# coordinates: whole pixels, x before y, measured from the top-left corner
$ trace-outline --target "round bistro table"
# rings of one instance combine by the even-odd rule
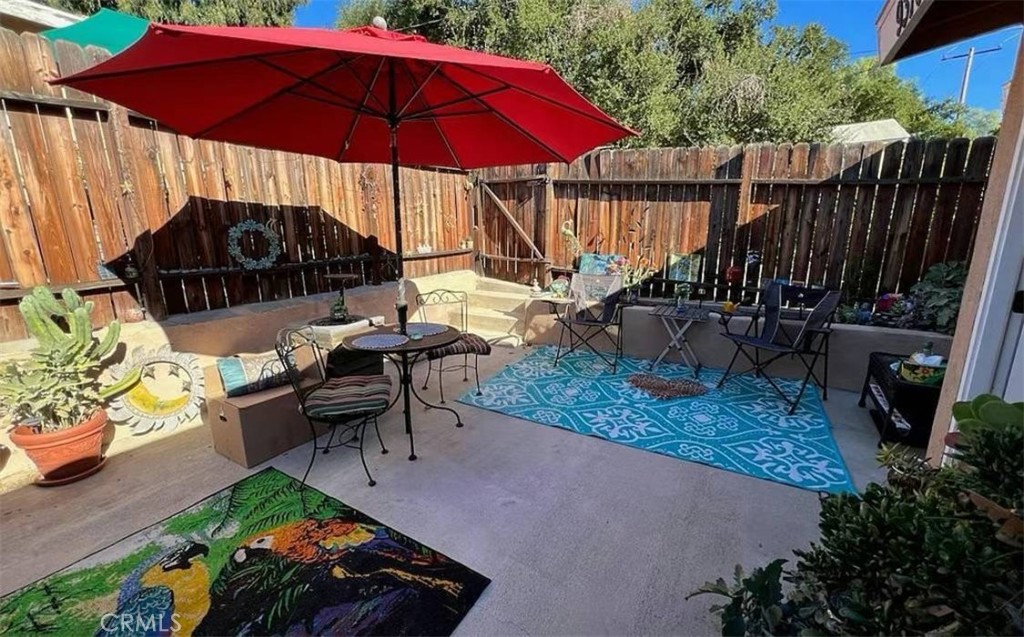
[[[463,427],[460,415],[456,410],[444,406],[428,403],[416,390],[412,378],[412,368],[416,361],[429,350],[448,345],[458,340],[461,334],[459,330],[449,327],[443,332],[415,340],[411,338],[401,345],[385,347],[361,347],[354,342],[361,338],[372,335],[394,335],[399,333],[397,324],[389,324],[343,338],[342,346],[350,350],[380,353],[394,363],[399,373],[400,391],[388,406],[388,411],[397,403],[400,395],[403,399],[405,428],[410,440],[410,450],[409,461],[416,460],[411,415],[411,401],[413,397],[427,408],[448,411],[456,417],[456,427]]]

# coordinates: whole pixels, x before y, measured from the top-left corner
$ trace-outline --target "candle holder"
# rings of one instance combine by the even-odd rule
[[[401,335],[407,335],[408,310],[408,305],[405,303],[396,303],[395,307],[397,312],[399,325],[399,331]]]

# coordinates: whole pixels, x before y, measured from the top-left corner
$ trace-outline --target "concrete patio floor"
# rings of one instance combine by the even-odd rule
[[[449,414],[413,407],[418,461],[409,462],[401,412],[395,409],[380,421],[390,454],[366,453],[378,485],[369,489],[355,452],[343,450],[318,458],[308,483],[492,578],[492,583],[456,631],[461,635],[691,635],[719,633],[718,620],[706,611],[714,600],[704,597],[685,602],[684,597],[706,581],[730,576],[738,562],[748,569],[803,547],[817,536],[818,495],[814,493],[652,453],[450,402],[468,424],[456,430]],[[6,594],[168,516],[260,469],[246,470],[214,453],[207,429],[201,426],[114,457],[100,474],[82,482],[52,490],[28,486],[4,495],[0,503],[0,594]],[[877,438],[866,410],[857,407],[855,393],[834,391],[826,405],[840,449],[859,489],[884,477],[874,461]],[[309,457],[307,444],[267,463],[300,478]],[[481,377],[488,377],[528,351],[498,347],[490,358],[481,358]],[[449,375],[449,395],[462,382]]]

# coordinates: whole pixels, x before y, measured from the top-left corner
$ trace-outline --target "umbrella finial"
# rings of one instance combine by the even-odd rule
[[[371,25],[379,29],[386,30],[387,28],[387,21],[381,16],[376,16],[371,20]]]

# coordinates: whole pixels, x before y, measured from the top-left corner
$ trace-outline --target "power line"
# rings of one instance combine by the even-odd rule
[[[988,53],[992,53],[1001,50],[1002,45],[986,49],[978,50],[973,46],[969,48],[967,53],[953,56],[943,56],[940,61],[948,61],[958,59],[966,59],[966,61],[958,101],[961,104],[965,105],[970,76],[973,66],[975,56]]]

